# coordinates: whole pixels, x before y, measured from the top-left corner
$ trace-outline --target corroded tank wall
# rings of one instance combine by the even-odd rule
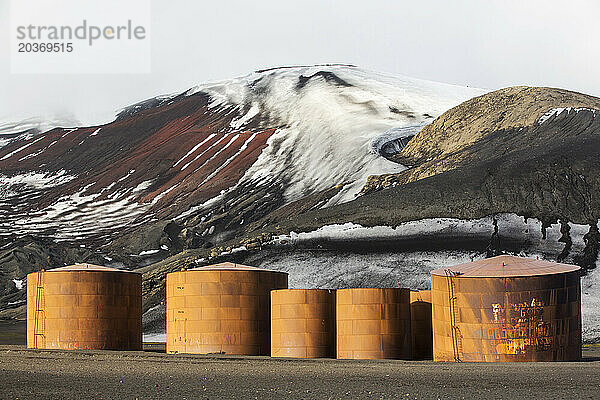
[[[421,291],[410,291],[410,298],[411,320],[412,349],[413,359],[433,359],[433,342],[432,317],[431,290],[423,290]]]
[[[43,349],[89,349],[142,350],[142,312],[141,275],[137,273],[87,264],[76,265],[27,274],[27,347]]]
[[[409,289],[393,288],[382,289],[368,288],[359,288],[355,289],[340,289],[336,291],[337,359],[411,359],[411,340],[410,295]]]
[[[580,271],[578,266],[507,256],[499,256],[432,272],[433,330],[434,361],[562,361],[579,360],[581,356],[581,312]]]
[[[271,291],[271,357],[320,358],[335,357],[335,291],[324,289],[286,289]]]
[[[222,353],[244,355],[268,355],[270,351],[270,290],[287,288],[287,273],[267,270],[230,263],[214,265],[167,274],[167,353]]]

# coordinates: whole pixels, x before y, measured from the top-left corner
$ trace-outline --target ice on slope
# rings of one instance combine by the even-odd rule
[[[410,126],[397,128],[393,128],[376,137],[371,140],[371,147],[373,152],[384,156],[387,154],[391,154],[400,152],[412,137],[418,133],[426,124],[422,124],[420,125]]]
[[[202,91],[212,97],[211,109],[235,107],[244,113],[232,122],[231,129],[242,130],[245,123],[262,114],[264,127],[280,127],[272,137],[256,162],[240,181],[256,185],[285,182],[287,186],[285,192],[286,200],[290,201],[344,183],[344,189],[329,205],[352,200],[362,187],[370,175],[398,172],[405,168],[390,161],[372,151],[372,141],[394,128],[423,126],[448,109],[474,96],[485,93],[481,90],[403,77],[394,77],[345,66],[312,66],[270,70],[226,81],[204,84],[189,91],[188,95]],[[322,72],[335,75],[339,80],[327,79]]]

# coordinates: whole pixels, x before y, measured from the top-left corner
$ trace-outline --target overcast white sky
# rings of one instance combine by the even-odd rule
[[[368,69],[449,83],[493,89],[520,84],[560,87],[600,96],[600,1],[480,1],[397,1],[293,1],[271,0],[237,1],[212,1],[152,0],[152,73],[146,74],[112,75],[51,75],[47,74],[15,75],[10,73],[9,50],[9,0],[0,0],[0,119],[15,119],[30,115],[70,112],[84,122],[94,122],[121,107],[156,95],[182,91],[200,82],[239,76],[261,68],[284,65],[340,62],[354,64]]]

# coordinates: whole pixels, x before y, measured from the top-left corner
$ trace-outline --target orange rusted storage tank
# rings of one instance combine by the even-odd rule
[[[215,265],[174,272],[167,275],[167,353],[195,353],[199,354],[220,353],[243,355],[268,355],[270,350],[270,290],[287,288],[287,273],[262,269],[231,263],[222,263]]]
[[[411,359],[411,341],[410,290],[402,288],[355,288],[353,289],[337,289],[336,294],[336,338],[337,358],[342,359]]]
[[[446,269],[431,271],[432,287],[434,350],[434,361],[571,361],[581,359],[581,315],[580,270],[578,266],[511,256],[499,256],[463,264]]]
[[[412,345],[412,349],[413,359],[433,359],[433,342],[432,317],[431,290],[423,290],[421,291],[410,291],[410,298],[411,325]]]
[[[142,315],[141,274],[133,272],[88,264],[75,265],[31,273],[27,277],[27,347],[43,349],[65,349],[69,350],[84,349],[142,350]]]
[[[326,289],[284,289],[271,291],[271,357],[320,358],[335,357],[335,291]]]

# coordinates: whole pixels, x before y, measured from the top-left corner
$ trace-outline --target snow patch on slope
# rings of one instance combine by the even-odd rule
[[[47,207],[38,210],[29,208],[26,201],[22,201],[24,197],[35,198],[43,196],[48,186],[39,188],[40,180],[33,180],[34,184],[27,186],[28,190],[4,190],[0,196],[0,236],[34,234],[52,236],[56,241],[77,240],[92,236],[101,237],[110,233],[121,227],[132,226],[137,217],[141,216],[150,208],[150,204],[139,204],[137,200],[139,192],[146,189],[152,182],[144,181],[135,188],[129,188],[113,193],[105,199],[99,199],[103,192],[98,193],[86,194],[87,189],[92,186],[93,182],[74,193],[60,198]],[[144,223],[143,219],[134,224],[138,225]],[[73,179],[67,175],[64,180]],[[60,177],[55,181],[60,183]]]
[[[22,146],[0,158],[0,161],[5,160],[22,151],[29,147],[44,138],[40,137]],[[19,161],[23,159],[23,158],[19,160]]]
[[[10,196],[18,195],[19,191],[25,187],[35,189],[45,189],[61,185],[75,179],[75,176],[70,175],[64,169],[56,172],[32,172],[10,176],[6,176],[0,173],[0,199],[6,198]]]
[[[173,165],[173,169],[175,167],[183,161],[190,155],[207,142],[217,135],[213,133],[209,135],[206,138],[196,145],[182,157]]]
[[[260,113],[260,108],[257,103],[253,103],[251,107],[248,112],[239,118],[232,120],[230,124],[231,128],[235,129],[239,129],[247,123],[253,118]]]
[[[565,111],[569,112],[573,111],[577,113],[581,111],[587,111],[592,112],[594,117],[595,117],[598,110],[593,109],[589,108],[583,108],[563,107],[555,108],[551,109],[539,118],[538,122],[539,126],[552,117],[557,116],[561,114]]]

